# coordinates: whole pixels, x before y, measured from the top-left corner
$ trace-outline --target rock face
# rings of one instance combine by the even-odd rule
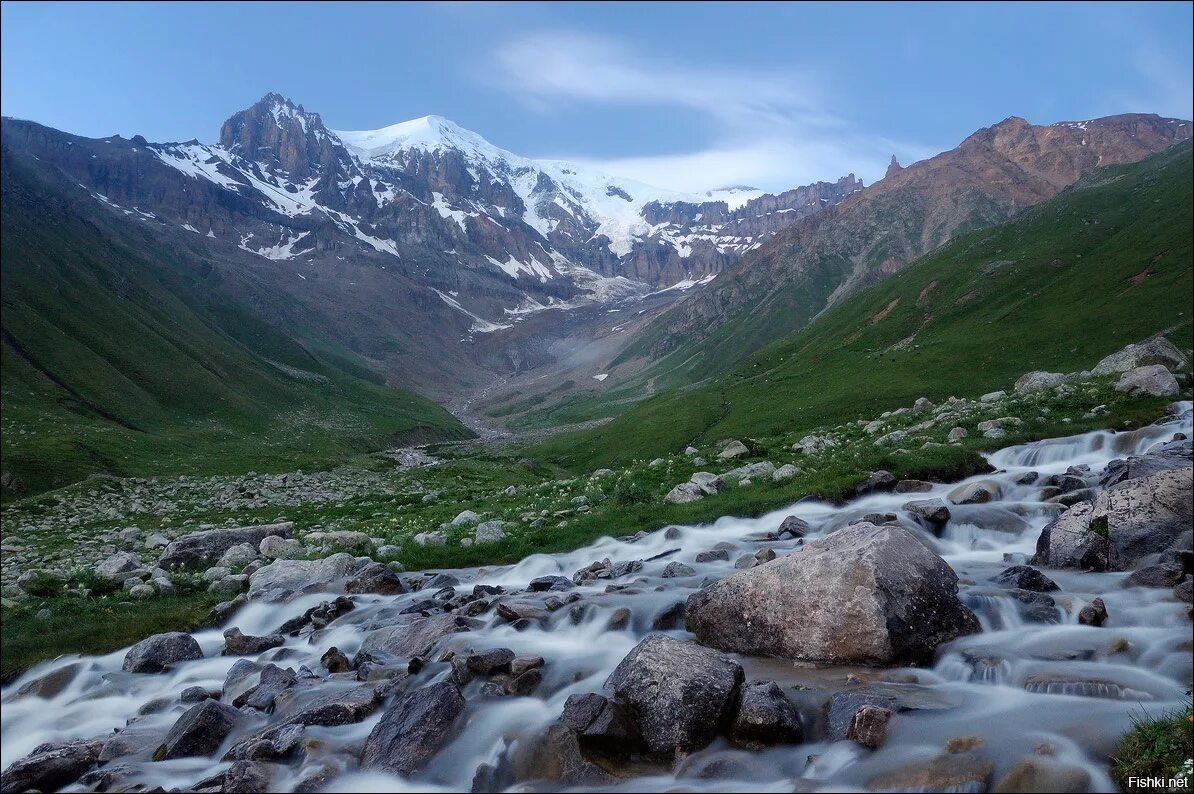
[[[319,560],[277,560],[255,572],[249,579],[249,598],[273,602],[286,601],[305,593],[327,590],[336,582],[346,578],[352,573],[355,561],[348,553],[338,553]]]
[[[1146,558],[1173,548],[1190,529],[1194,512],[1194,469],[1183,468],[1165,471],[1135,480],[1128,480],[1098,494],[1094,502],[1081,502],[1072,506],[1043,529],[1037,544],[1035,563],[1052,567],[1072,567],[1105,570],[1130,570]]]
[[[861,522],[806,545],[804,550],[728,577],[690,596],[686,607],[687,626],[702,643],[724,650],[813,662],[879,664],[929,662],[939,644],[979,630],[978,620],[957,598],[957,577],[953,570],[906,529]]]
[[[232,547],[247,543],[256,548],[268,536],[290,537],[293,527],[292,522],[227,529],[211,530],[189,534],[170,543],[157,564],[164,569],[183,568],[197,569],[211,567]]]
[[[361,755],[361,766],[366,769],[377,768],[396,775],[407,776],[423,768],[451,737],[457,720],[465,708],[465,702],[456,686],[447,681],[400,695],[368,737]]]
[[[155,673],[162,672],[177,662],[203,658],[203,652],[197,641],[191,635],[180,632],[173,632],[151,636],[131,647],[126,654],[122,667],[124,672],[137,673]]]
[[[744,676],[741,666],[710,649],[662,635],[650,635],[642,640],[622,661],[604,683],[615,699],[628,708],[646,745],[652,752],[664,755],[697,750],[709,744],[728,718]]]
[[[1178,383],[1172,374],[1162,365],[1156,364],[1135,368],[1123,373],[1115,386],[1115,390],[1132,395],[1142,395],[1158,397],[1176,395],[1179,391]]]

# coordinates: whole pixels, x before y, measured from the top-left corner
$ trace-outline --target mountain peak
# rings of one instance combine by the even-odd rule
[[[903,166],[899,162],[895,154],[893,154],[884,177],[889,177],[903,170]]]

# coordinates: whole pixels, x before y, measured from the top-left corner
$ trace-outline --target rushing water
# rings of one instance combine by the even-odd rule
[[[868,513],[894,513],[935,547],[962,579],[961,596],[980,618],[984,631],[943,647],[933,668],[891,670],[804,667],[773,659],[741,658],[748,679],[777,680],[799,706],[810,742],[755,753],[733,748],[722,739],[672,769],[644,767],[619,790],[791,790],[797,778],[805,787],[861,788],[870,777],[938,753],[950,737],[978,735],[998,774],[1047,742],[1057,761],[1086,769],[1093,790],[1113,790],[1105,760],[1133,717],[1181,706],[1192,677],[1189,617],[1168,589],[1122,588],[1125,574],[1047,571],[1060,587],[1053,608],[1031,614],[991,577],[1032,555],[1039,532],[1059,508],[1040,501],[1040,486],[1016,484],[1026,471],[1054,474],[1085,465],[1095,474],[1111,459],[1140,453],[1191,428],[1191,404],[1185,403],[1179,416],[1132,433],[1100,432],[1006,448],[989,456],[998,473],[974,478],[998,482],[1000,498],[985,505],[951,506],[953,517],[940,538],[923,531],[900,507],[909,500],[942,497],[954,486],[935,486],[930,493],[868,495],[841,507],[806,501],[755,519],[724,517],[711,524],[668,528],[627,543],[608,538],[571,553],[532,556],[513,566],[452,571],[462,592],[484,583],[518,590],[538,575],[571,573],[595,560],[647,560],[640,571],[618,581],[635,585],[622,592],[605,592],[608,580],[577,589],[584,609],[561,608],[544,624],[519,630],[487,613],[483,628],[449,637],[440,646],[464,651],[501,647],[547,659],[543,681],[534,697],[484,697],[470,684],[464,728],[413,782],[356,770],[355,757],[383,710],[352,726],[306,729],[310,745],[304,761],[274,769],[273,788],[291,789],[319,766],[338,769],[327,791],[468,790],[479,764],[496,761],[506,747],[538,732],[558,717],[569,694],[600,690],[607,675],[651,628],[657,615],[688,597],[705,579],[731,574],[735,557],[766,544],[782,554],[796,548],[797,541],[759,541],[759,534],[775,531],[785,516],[798,515],[820,533]],[[129,735],[145,734],[147,751],[109,763],[130,768],[122,785],[189,786],[227,767],[215,757],[151,762],[147,756],[184,709],[177,695],[192,685],[219,690],[236,658],[220,656],[223,627],[195,634],[207,657],[155,676],[122,673],[123,650],[103,657],[64,657],[33,669],[3,692],[1,764],[6,767],[41,743],[107,735],[130,720]],[[896,715],[883,748],[872,753],[850,742],[817,742],[827,695],[858,684],[870,691],[894,695],[911,709]],[[258,658],[323,673],[319,656],[333,644],[352,657],[365,632],[424,594],[355,597],[357,608],[318,632],[293,638]],[[229,622],[248,634],[267,634],[326,596],[309,595],[285,604],[251,603]],[[67,687],[49,699],[16,693],[26,683],[72,663],[83,667]],[[1111,618],[1102,629],[1077,624],[1077,611],[1098,595],[1104,599]],[[736,546],[729,560],[696,564],[695,555],[722,542]],[[663,568],[676,559],[697,569],[693,577],[660,579]],[[622,606],[633,610],[629,626],[612,631],[609,618]],[[448,665],[431,664],[419,674],[421,684],[448,675]],[[262,727],[268,718],[261,714],[236,735]],[[721,777],[704,773],[720,761]]]

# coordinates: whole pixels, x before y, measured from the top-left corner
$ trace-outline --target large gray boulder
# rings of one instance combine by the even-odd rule
[[[1171,343],[1163,336],[1140,343],[1127,345],[1125,348],[1102,359],[1091,371],[1093,375],[1099,376],[1123,373],[1136,368],[1152,365],[1161,365],[1172,371],[1184,369],[1188,364],[1186,357]]]
[[[1160,397],[1177,395],[1180,389],[1176,379],[1163,365],[1157,364],[1130,369],[1122,375],[1115,385],[1116,391],[1132,395]]]
[[[1191,467],[1194,446],[1190,440],[1174,440],[1150,449],[1146,454],[1113,460],[1108,463],[1099,479],[1099,484],[1105,488],[1117,485],[1128,480],[1137,479],[1168,470]]]
[[[126,551],[120,551],[97,564],[94,570],[97,575],[111,581],[121,582],[139,572],[143,572],[142,562],[136,554]]]
[[[330,591],[334,584],[352,575],[356,559],[346,553],[339,553],[319,560],[290,560],[278,559],[254,572],[249,580],[249,599],[273,602],[287,601],[306,593]]]
[[[264,538],[269,536],[290,537],[294,526],[292,522],[224,529],[209,530],[186,535],[169,543],[158,562],[159,567],[166,569],[182,568],[197,569],[210,567],[219,561],[225,552],[234,546],[247,543],[256,548]]]
[[[422,769],[453,735],[456,723],[465,707],[465,701],[457,687],[449,682],[442,682],[400,695],[370,734],[364,746],[361,757],[361,767],[368,769],[380,769],[395,775],[406,777]]]
[[[1178,545],[1194,523],[1194,469],[1183,468],[1159,472],[1150,476],[1126,481],[1099,493],[1093,502],[1080,502],[1066,510],[1043,529],[1037,543],[1036,565],[1122,571],[1131,569],[1148,557],[1168,550]]]
[[[469,626],[466,620],[450,614],[442,614],[421,618],[416,617],[396,625],[377,629],[366,635],[358,652],[361,657],[371,656],[412,657],[426,655],[443,638],[451,634],[469,631]]]
[[[930,662],[939,644],[980,630],[976,616],[957,599],[957,576],[945,561],[928,549],[913,533],[902,527],[861,522],[805,545],[804,550],[724,578],[690,596],[686,610],[687,626],[703,644],[730,651],[813,662],[879,664]]]
[[[191,635],[180,632],[171,632],[151,636],[131,647],[123,660],[122,671],[133,673],[158,673],[181,661],[195,660],[203,658],[203,652],[197,641]]]
[[[616,701],[627,707],[647,747],[654,753],[663,754],[695,751],[709,744],[729,717],[744,677],[742,666],[713,650],[665,635],[650,635],[642,640],[619,664],[604,683]]]
[[[1015,383],[1014,388],[1017,393],[1032,393],[1054,388],[1068,381],[1071,377],[1065,374],[1040,371],[1036,371],[1023,374]]]

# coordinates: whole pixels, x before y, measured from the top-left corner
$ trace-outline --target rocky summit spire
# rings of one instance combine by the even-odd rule
[[[903,170],[903,168],[900,164],[895,154],[892,155],[892,156],[886,172],[885,177],[889,177]]]

